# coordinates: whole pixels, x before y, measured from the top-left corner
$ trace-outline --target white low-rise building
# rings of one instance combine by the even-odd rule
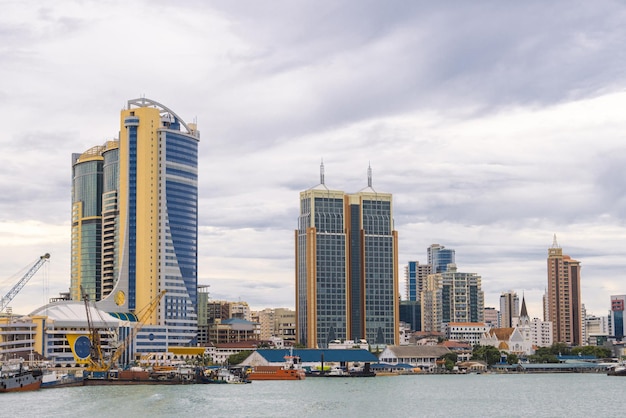
[[[379,361],[385,363],[393,365],[402,363],[430,371],[437,367],[436,361],[444,355],[451,352],[448,348],[440,345],[435,346],[421,345],[409,345],[407,346],[387,346],[379,356]]]

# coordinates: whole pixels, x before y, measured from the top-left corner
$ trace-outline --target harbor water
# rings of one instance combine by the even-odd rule
[[[269,417],[567,417],[603,417],[622,416],[624,412],[623,400],[626,394],[626,378],[607,376],[603,374],[472,374],[459,375],[378,376],[374,378],[308,378],[302,381],[256,381],[251,384],[239,385],[131,386],[84,387],[52,389],[29,392],[0,394],[0,417]]]

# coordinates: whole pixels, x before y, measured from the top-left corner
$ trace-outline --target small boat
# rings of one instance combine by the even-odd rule
[[[608,376],[626,376],[626,363],[624,362],[620,362],[614,366],[610,367],[607,373]]]
[[[200,383],[215,384],[246,384],[252,382],[246,376],[242,374],[224,367],[219,367],[221,368],[210,370],[206,370],[202,379]]]
[[[59,373],[55,370],[50,371],[43,372],[41,387],[42,389],[57,388],[67,387],[84,386],[84,378],[75,374],[67,373]]]
[[[41,369],[30,369],[22,364],[23,363],[22,358],[18,360],[11,360],[2,364],[0,371],[0,393],[5,392],[30,391],[37,390],[41,387],[42,379],[42,373]]]

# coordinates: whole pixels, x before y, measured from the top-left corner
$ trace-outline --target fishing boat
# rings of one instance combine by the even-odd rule
[[[3,363],[0,372],[0,393],[5,392],[30,391],[37,390],[41,387],[42,379],[42,373],[41,369],[31,369],[23,365],[22,359],[17,360],[11,360]]]

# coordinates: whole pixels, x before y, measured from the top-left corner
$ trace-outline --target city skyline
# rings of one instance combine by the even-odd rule
[[[28,313],[70,286],[71,179],[67,171],[69,154],[117,138],[118,112],[129,98],[143,95],[168,104],[189,122],[197,118],[204,139],[199,143],[198,283],[208,285],[215,299],[246,299],[254,309],[294,306],[293,231],[298,212],[297,194],[316,185],[320,159],[324,159],[328,187],[343,190],[361,190],[369,163],[374,173],[374,188],[393,194],[395,226],[399,239],[399,272],[411,259],[426,263],[424,252],[434,242],[455,249],[458,269],[481,275],[486,305],[497,307],[500,294],[511,289],[524,296],[531,317],[542,317],[541,299],[546,287],[546,252],[555,233],[566,252],[581,263],[581,294],[588,313],[607,315],[611,296],[624,294],[626,231],[623,168],[626,92],[625,57],[617,52],[626,33],[626,17],[619,2],[604,1],[588,4],[528,2],[497,7],[488,5],[333,2],[275,3],[272,7],[251,2],[219,3],[112,2],[104,4],[60,1],[50,5],[7,3],[0,21],[5,48],[0,58],[2,113],[7,120],[0,158],[0,248],[3,254],[0,277],[4,281],[45,253],[51,253],[48,284],[37,274],[11,303],[15,312]]]

